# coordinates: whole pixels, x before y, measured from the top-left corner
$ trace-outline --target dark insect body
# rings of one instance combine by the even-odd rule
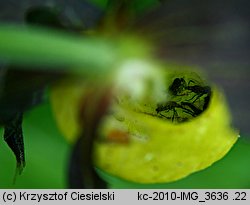
[[[173,111],[173,115],[171,119],[173,123],[174,119],[179,117],[181,119],[177,122],[182,122],[188,120],[189,118],[185,120],[182,119],[186,118],[183,115],[179,116],[176,109],[181,109],[179,110],[183,113],[181,114],[186,113],[192,116],[192,117],[196,117],[202,113],[208,106],[210,100],[211,94],[211,87],[207,86],[202,86],[193,80],[191,80],[187,83],[183,77],[181,78],[175,78],[172,83],[169,87],[169,92],[173,98],[171,100],[165,103],[159,104],[157,108],[156,109],[157,114],[159,114],[163,117],[168,118],[160,112],[164,112],[162,111],[168,112],[172,110]],[[173,99],[177,96],[183,96],[182,99],[178,99],[179,103],[178,103]],[[196,102],[199,98],[201,102],[197,103]],[[194,84],[195,85],[190,85],[190,84]]]
[[[207,108],[211,95],[211,87],[209,86],[194,85],[190,85],[190,83],[195,83],[195,81],[191,80],[187,84],[184,78],[175,78],[173,82],[169,87],[169,92],[173,95],[177,96],[181,96],[185,95],[185,90],[187,90],[193,93],[195,93],[195,95],[193,95],[188,101],[194,100],[191,102],[194,103],[203,96],[206,95],[207,95],[204,99],[204,103],[203,110]]]
[[[207,86],[195,85],[190,85],[190,83],[195,83],[195,81],[191,80],[187,84],[184,78],[175,78],[173,82],[169,87],[169,92],[174,95],[179,96],[184,94],[182,93],[186,90],[188,90],[192,92],[197,94],[197,99],[195,99],[195,101],[203,95],[207,94],[208,95],[210,96],[211,94],[211,87]]]
[[[175,78],[173,82],[169,87],[169,91],[172,95],[176,96],[180,96],[186,86],[186,82],[185,82],[184,78]]]
[[[174,101],[168,101],[168,102],[161,104],[160,103],[156,109],[157,114],[161,114],[160,115],[165,118],[168,118],[164,115],[160,113],[164,111],[168,112],[172,110],[173,111],[173,115],[171,119],[172,121],[173,122],[175,118],[178,118],[178,114],[176,110],[178,108],[184,110],[182,111],[193,116],[193,112],[186,108],[182,105]]]
[[[193,103],[198,100],[198,99],[204,95],[207,95],[208,98],[206,98],[207,100],[207,104],[209,100],[211,95],[211,87],[207,86],[203,86],[195,85],[193,86],[187,86],[186,89],[198,95],[194,95],[191,99],[188,100],[193,100]]]

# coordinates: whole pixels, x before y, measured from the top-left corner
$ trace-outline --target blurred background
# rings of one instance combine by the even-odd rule
[[[26,162],[26,166],[23,172],[19,177],[18,175],[14,184],[13,182],[16,165],[14,155],[1,138],[0,149],[0,163],[1,167],[0,172],[0,188],[67,188],[68,176],[68,171],[69,157],[71,152],[72,146],[67,143],[64,138],[59,132],[56,126],[51,109],[49,104],[44,104],[25,114],[24,127]],[[225,157],[206,169],[193,174],[183,179],[176,182],[165,184],[143,185],[127,182],[114,177],[105,175],[104,178],[111,184],[110,187],[115,188],[235,188],[250,188],[250,178],[249,176],[250,162],[249,158],[250,154],[250,143],[244,139],[244,135],[243,135],[229,153]]]
[[[233,126],[240,130],[241,137],[234,147],[224,158],[205,170],[193,174],[177,182],[165,184],[145,185],[135,184],[101,173],[101,174],[113,188],[242,188],[250,188],[250,178],[249,174],[250,164],[250,128],[249,124],[250,118],[250,54],[250,4],[247,0],[227,1],[205,3],[202,8],[198,7],[198,1],[185,1],[181,0],[175,1],[159,1],[153,0],[137,1],[138,19],[133,27],[139,35],[150,34],[152,39],[160,45],[159,53],[160,57],[187,63],[193,63],[200,66],[210,81],[217,84],[224,90],[233,115]],[[46,99],[43,103],[25,113],[23,127],[25,145],[26,165],[23,173],[17,177],[15,183],[13,183],[16,168],[15,157],[2,138],[0,145],[0,188],[68,188],[68,169],[72,147],[64,138],[57,128],[49,102]],[[97,0],[93,1],[75,0],[70,1],[58,0],[43,0],[4,1],[0,0],[0,23],[13,23],[24,24],[27,20],[27,10],[41,6],[56,8],[57,15],[64,28],[75,31],[88,29],[99,23],[105,12],[105,7],[108,1]],[[184,36],[176,35],[175,28],[179,29]],[[197,30],[191,30],[187,28],[196,26]],[[218,18],[218,13],[220,17],[218,24],[214,24]],[[196,12],[202,9],[207,12]],[[209,41],[203,40],[209,37]],[[161,9],[155,10],[156,6]],[[174,51],[169,54],[169,50]],[[0,133],[4,133],[1,128]]]

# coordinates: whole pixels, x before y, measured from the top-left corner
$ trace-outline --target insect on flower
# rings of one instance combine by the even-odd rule
[[[187,120],[189,118],[179,117],[176,109],[178,109],[182,112],[184,112],[190,114],[191,116],[195,116],[195,113],[194,113],[190,110],[184,107],[185,104],[182,103],[180,104],[174,101],[169,101],[165,103],[163,103],[158,105],[156,109],[157,114],[161,114],[159,115],[165,118],[169,118],[161,113],[164,111],[166,112],[173,111],[173,114],[171,118],[171,119],[173,123],[176,118],[177,120],[177,122],[182,122]]]
[[[6,107],[13,111],[13,115],[9,112],[5,115],[1,115],[1,122],[5,129],[5,138],[16,156],[18,165],[21,169],[25,165],[24,150],[21,125],[23,113],[35,105],[34,100],[38,92],[59,79],[77,74],[71,70],[75,65],[84,67],[83,77],[85,81],[85,74],[92,71],[92,65],[99,62],[100,68],[95,74],[101,73],[101,69],[111,66],[118,66],[128,59],[139,58],[147,64],[146,60],[155,58],[155,53],[160,62],[171,60],[183,63],[203,65],[209,62],[214,62],[213,56],[226,57],[222,62],[227,62],[229,56],[234,56],[230,52],[236,49],[228,49],[238,43],[235,37],[221,40],[221,33],[233,30],[231,26],[240,19],[244,23],[238,22],[244,27],[239,30],[240,36],[249,36],[243,24],[249,22],[249,12],[234,12],[235,1],[225,1],[219,2],[214,0],[203,2],[192,0],[179,0],[161,1],[157,8],[150,9],[142,15],[137,7],[142,2],[121,0],[117,1],[109,0],[105,9],[99,16],[91,29],[98,33],[97,38],[103,35],[98,44],[89,44],[88,51],[83,54],[76,52],[68,59],[71,64],[67,65],[66,73],[59,71],[52,63],[48,73],[44,68],[36,74],[36,79],[24,87],[28,89],[21,93],[23,98],[12,98],[13,94],[12,90],[18,90],[18,86],[5,91],[8,95],[0,95],[0,105],[3,101],[2,112]],[[109,97],[103,89],[101,94],[97,92],[99,88],[95,90],[88,96],[84,95],[86,101],[77,102],[78,122],[81,126],[78,138],[74,145],[70,162],[69,180],[72,188],[98,188],[100,180],[95,172],[94,165],[98,166],[111,173],[138,182],[159,183],[173,181],[192,173],[193,169],[182,169],[176,166],[175,161],[182,160],[187,164],[191,161],[197,162],[197,170],[203,169],[222,157],[226,153],[236,140],[236,134],[228,127],[219,131],[223,132],[227,130],[229,134],[218,136],[220,132],[209,135],[213,141],[220,137],[228,143],[223,147],[221,142],[210,150],[217,150],[217,155],[213,153],[214,158],[205,158],[209,155],[202,155],[197,148],[189,152],[192,159],[188,161],[184,152],[178,152],[178,148],[185,150],[185,143],[195,144],[197,136],[207,140],[206,133],[196,133],[197,129],[193,130],[187,130],[180,136],[168,139],[164,135],[170,131],[176,136],[176,127],[171,123],[167,123],[162,118],[180,121],[185,121],[198,116],[210,107],[210,112],[218,111],[223,114],[227,113],[223,103],[215,106],[223,97],[219,94],[213,96],[211,87],[200,84],[195,81],[186,81],[186,77],[176,77],[171,85],[161,90],[168,89],[171,98],[159,104],[157,100],[150,108],[160,116],[160,120],[155,116],[143,116],[136,112],[137,108],[131,109],[130,105],[138,106],[137,102],[133,102],[127,106],[118,106],[121,115],[125,114],[124,121],[129,130],[129,134],[136,136],[139,132],[146,136],[151,136],[153,144],[145,148],[144,144],[131,137],[131,143],[122,143],[128,147],[120,149],[112,143],[103,144],[94,141],[98,137],[96,131],[110,106]],[[76,38],[71,45],[77,45],[80,36],[90,31],[83,26],[73,24],[74,14],[68,16],[71,21],[65,21],[60,18],[60,14],[49,8],[43,7],[38,9],[33,7],[28,12],[26,17],[27,23],[38,26],[52,29],[56,28],[68,32],[74,33],[71,39]],[[126,43],[119,41],[120,37],[133,34],[150,48],[152,43],[156,52],[147,53],[142,49],[138,49],[140,41]],[[103,41],[108,36],[111,40],[109,52],[105,50],[102,54],[108,53],[108,59],[104,64],[101,59],[106,59],[99,55],[97,50],[102,50]],[[121,169],[120,164],[114,162],[115,157],[124,157],[129,162],[123,164],[128,169]],[[221,116],[213,115],[207,116],[203,115],[204,119],[201,123],[207,122],[214,119],[221,123]],[[145,157],[148,147],[154,153],[157,160],[153,161],[153,157]],[[64,49],[62,61],[70,54],[67,45]],[[24,69],[29,70],[33,67],[40,67],[36,61],[36,65],[28,66],[21,70],[25,74]],[[138,169],[134,170],[130,164],[141,162]],[[12,85],[16,80],[8,81],[5,74],[3,86],[8,82]],[[207,130],[211,129],[211,124],[202,124]],[[67,97],[63,95],[64,98],[57,100],[62,104]],[[9,69],[12,62],[7,62],[5,68]],[[94,146],[96,142],[99,149],[94,153]],[[114,56],[123,49],[123,55]],[[174,156],[169,158],[163,158],[170,153]],[[52,19],[40,19],[44,15]],[[53,55],[46,58],[53,61]],[[140,170],[145,170],[146,174],[142,175]],[[79,65],[83,58],[87,61]],[[156,161],[158,169],[152,169],[155,165]],[[101,84],[95,83],[100,87],[106,87]],[[215,49],[217,55],[211,55]],[[135,149],[130,151],[130,144]],[[73,59],[77,60],[76,64],[72,63]],[[230,26],[224,26],[225,21]],[[219,32],[214,28],[221,28]],[[155,129],[158,125],[162,129]],[[70,42],[65,36],[65,41]],[[99,49],[94,49],[101,44]],[[61,113],[56,113],[57,118]],[[232,60],[238,60],[237,56]],[[206,144],[198,144],[202,147]],[[28,75],[30,80],[33,76]],[[138,86],[139,92],[142,87]],[[15,101],[12,105],[8,103]],[[85,35],[82,39],[87,39]],[[112,63],[107,63],[111,59]],[[63,122],[67,122],[67,117]],[[176,139],[180,139],[176,144]]]

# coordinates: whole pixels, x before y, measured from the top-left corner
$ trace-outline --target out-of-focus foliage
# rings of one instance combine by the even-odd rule
[[[142,13],[148,10],[152,9],[156,6],[160,4],[158,0],[128,0],[127,2],[131,3],[131,5],[138,13]],[[108,3],[108,0],[88,0],[88,1],[93,3],[99,6],[104,9],[105,9]]]
[[[105,8],[107,4],[108,0],[88,0],[88,1],[93,3],[103,8]]]
[[[116,53],[113,49],[112,43],[103,45],[103,41],[81,40],[79,41],[70,37],[60,36],[63,38],[58,38],[50,32],[39,31],[31,30],[32,35],[26,30],[17,30],[2,26],[0,36],[0,45],[1,63],[5,64],[9,60],[13,60],[12,63],[25,65],[36,64],[51,65],[55,66],[67,65],[67,68],[59,67],[64,70],[85,73],[100,74],[100,69],[104,71],[111,69],[117,58]],[[25,118],[24,133],[29,138],[25,140],[27,149],[25,153],[29,153],[29,149],[33,150],[29,155],[27,162],[27,168],[23,175],[18,178],[15,187],[26,188],[50,188],[58,188],[65,187],[63,176],[63,172],[65,165],[65,154],[69,147],[62,139],[56,138],[60,135],[56,130],[54,122],[52,122],[51,114],[48,110],[48,107],[41,107],[36,110],[31,111],[31,115]],[[236,146],[227,157],[216,163],[217,167],[215,166],[209,168],[177,182],[161,186],[172,188],[190,188],[194,187],[213,188],[248,188],[249,184],[247,172],[249,169],[249,144],[245,144],[239,141]],[[138,14],[158,4],[158,1],[149,0],[143,1],[135,0],[132,4]],[[8,159],[9,150],[4,148],[7,153],[0,153],[1,156],[6,156],[1,163],[5,168],[0,170],[0,174],[7,176],[12,180],[14,167],[8,167]],[[114,187],[129,187],[138,186],[108,177],[111,183],[115,182]],[[10,184],[7,177],[2,179],[0,175],[0,185],[6,188]],[[172,47],[179,48],[178,39],[175,34],[170,32],[169,42],[173,43],[171,36],[178,43]],[[94,0],[100,7],[105,8],[107,1]],[[184,34],[186,38],[186,33],[177,31],[181,40]],[[246,34],[243,26],[239,33]],[[225,29],[219,36],[223,36],[228,29]],[[191,40],[196,39],[196,35],[191,35]],[[218,32],[214,32],[216,41]],[[222,53],[219,52],[212,56],[216,56]],[[187,45],[193,45],[190,40]],[[229,26],[229,30],[236,27]],[[97,61],[96,56],[102,58]],[[45,133],[48,128],[52,130]],[[39,179],[45,178],[49,181]],[[33,43],[38,41],[41,44]],[[34,179],[31,182],[31,175]],[[202,35],[201,36],[206,39],[206,36]],[[230,51],[235,49],[225,49]],[[197,52],[204,56],[202,52]],[[56,154],[51,151],[56,150]],[[89,69],[89,67],[94,68],[98,69]],[[211,179],[206,181],[204,178]],[[212,45],[221,45],[217,43]],[[48,152],[49,145],[51,148]],[[231,40],[235,38],[228,38]]]
[[[0,188],[66,188],[66,174],[65,172],[67,165],[68,156],[70,152],[70,146],[65,141],[58,131],[50,109],[50,105],[44,104],[31,111],[26,113],[23,127],[25,136],[26,156],[27,164],[22,174],[17,176],[14,184],[13,181],[15,174],[15,161],[14,156],[11,151],[1,137],[0,150]],[[0,132],[2,135],[2,128]]]
[[[24,131],[27,136],[25,142],[27,145],[26,151],[27,157],[27,165],[22,175],[17,177],[15,184],[12,183],[13,181],[15,170],[14,158],[11,152],[4,143],[0,143],[0,162],[1,166],[0,173],[0,188],[66,188],[66,175],[65,170],[68,164],[67,159],[71,147],[63,138],[57,129],[52,115],[50,106],[48,104],[38,107],[25,115],[24,126]],[[250,142],[240,138],[228,155],[210,167],[202,171],[193,174],[186,178],[173,183],[149,185],[142,185],[125,181],[103,173],[105,179],[110,183],[112,188],[235,188],[250,188],[250,180],[249,176],[250,162]]]

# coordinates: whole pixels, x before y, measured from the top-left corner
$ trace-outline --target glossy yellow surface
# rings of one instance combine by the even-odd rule
[[[85,87],[85,83],[75,79],[68,79],[70,80],[60,82],[55,86],[51,90],[50,95],[50,99],[53,112],[59,129],[62,133],[65,138],[71,143],[74,143],[78,136],[80,129],[78,123],[78,114],[79,104],[84,94]]]
[[[116,176],[132,181],[142,183],[158,183],[175,181],[184,177],[194,172],[204,169],[223,157],[230,149],[236,141],[239,134],[230,127],[230,116],[222,94],[215,90],[212,97],[209,108],[204,113],[190,121],[184,123],[174,124],[168,121],[148,115],[127,110],[120,107],[117,111],[121,113],[124,117],[120,124],[125,123],[131,138],[130,142],[126,144],[112,143],[96,143],[96,147],[95,162],[98,167]]]
[[[180,123],[173,123],[169,120],[161,118],[154,113],[157,104],[154,100],[162,97],[161,93],[157,94],[152,92],[165,84],[160,81],[168,79],[161,75],[155,75],[155,70],[148,75],[143,75],[142,84],[144,80],[148,83],[145,90],[140,82],[131,86],[126,86],[126,91],[120,86],[117,99],[121,101],[112,105],[110,114],[103,119],[103,123],[99,129],[99,134],[100,138],[95,142],[94,161],[95,165],[106,172],[118,177],[131,181],[142,183],[158,183],[175,181],[207,167],[223,157],[231,148],[237,140],[239,133],[231,128],[231,117],[224,96],[217,88],[213,87],[209,107],[200,115],[186,122]],[[57,86],[51,93],[52,104],[56,119],[60,129],[65,136],[70,142],[74,142],[77,136],[79,129],[77,122],[77,115],[80,97],[84,95],[84,84],[79,83],[68,83]],[[133,77],[128,77],[129,80],[133,81]],[[132,88],[132,95],[128,95]],[[147,102],[145,96],[149,96]],[[127,74],[123,73],[124,79]],[[160,70],[159,73],[167,71]],[[164,94],[166,89],[162,89]],[[125,94],[120,94],[123,90]]]

